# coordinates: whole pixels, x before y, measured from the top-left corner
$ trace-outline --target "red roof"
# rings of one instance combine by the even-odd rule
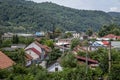
[[[39,47],[44,49],[46,52],[50,52],[51,50],[48,46],[44,45],[41,44],[36,41],[34,43],[39,46]]]
[[[3,69],[11,67],[14,63],[15,65],[15,62],[6,55],[0,51],[0,69]]]
[[[120,36],[117,36],[117,39],[120,39]]]
[[[109,34],[105,36],[103,37],[105,38],[117,38],[117,36],[113,34]]]
[[[36,49],[34,48],[28,48],[27,50],[26,48],[26,52],[28,50],[32,50],[34,52],[38,55],[42,54]]]
[[[78,52],[81,51],[86,52],[87,50],[85,48],[81,47],[78,45],[78,46],[74,48],[74,51]]]
[[[26,61],[27,59],[28,61],[33,59],[29,54],[25,54]]]
[[[98,64],[98,61],[88,58],[88,63]],[[79,60],[81,60],[85,62],[86,61],[86,57],[77,56],[75,57]]]
[[[109,45],[109,41],[102,41],[104,45]]]

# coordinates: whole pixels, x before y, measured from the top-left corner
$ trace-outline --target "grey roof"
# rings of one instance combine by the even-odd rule
[[[112,47],[116,48],[120,48],[120,41],[111,41],[111,43]]]
[[[15,49],[10,47],[6,47],[1,49],[4,49],[2,50],[9,51],[15,51]]]

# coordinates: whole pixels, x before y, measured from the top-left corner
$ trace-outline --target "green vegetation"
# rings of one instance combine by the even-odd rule
[[[101,35],[101,37],[106,35],[108,34],[111,34],[120,35],[120,27],[118,25],[112,24],[110,25],[101,27],[101,28],[98,33],[100,37]]]
[[[0,70],[0,79],[11,80],[17,80],[15,79],[22,80],[43,80],[44,77],[44,80],[97,80],[100,76],[104,78],[105,79],[107,74],[107,78],[109,75],[110,80],[118,80],[120,79],[119,74],[120,68],[119,70],[120,64],[120,55],[118,50],[113,49],[111,50],[112,56],[112,63],[111,72],[112,73],[108,74],[108,50],[106,49],[101,48],[96,51],[90,52],[89,53],[89,57],[95,60],[97,60],[99,61],[99,65],[98,67],[94,69],[88,68],[88,72],[86,75],[86,65],[84,64],[79,64],[73,54],[68,52],[63,55],[62,54],[61,60],[60,62],[63,68],[63,71],[60,72],[48,73],[46,69],[44,69],[40,66],[37,66],[34,64],[29,67],[26,67],[22,64],[24,64],[23,55],[24,55],[24,51],[22,50],[20,50],[15,53],[5,52],[6,54],[7,55],[14,60],[17,64],[13,66],[14,67],[8,70]],[[53,52],[50,53],[49,58],[50,56],[49,61],[53,61],[53,62],[61,56],[61,54],[58,49],[54,49]],[[79,55],[82,54],[83,56],[87,54],[83,52],[81,53],[80,51]]]
[[[119,19],[119,15],[113,14],[115,15],[110,15],[110,13],[106,13],[101,11],[97,11],[83,10],[78,10],[65,7],[55,4],[47,2],[43,3],[35,3],[30,1],[20,0],[1,0],[0,3],[0,30],[1,34],[3,32],[9,31],[10,32],[31,32],[44,30],[45,31],[51,31],[55,30],[54,27],[62,29],[62,31],[67,30],[74,30],[79,32],[81,31],[85,31],[91,26],[94,31],[98,30],[101,26],[113,23],[120,24]],[[118,12],[117,14],[119,14]]]

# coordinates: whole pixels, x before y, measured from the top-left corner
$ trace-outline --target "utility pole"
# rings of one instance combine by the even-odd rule
[[[88,52],[89,44],[87,45],[86,54],[86,80],[87,80],[88,68]]]
[[[109,68],[108,69],[110,75],[111,69],[111,41],[109,41],[109,49],[108,56],[108,60]]]

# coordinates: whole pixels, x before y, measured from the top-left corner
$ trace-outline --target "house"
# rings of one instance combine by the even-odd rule
[[[62,71],[63,69],[60,64],[59,62],[56,62],[54,63],[47,68],[48,72],[51,72]]]
[[[109,45],[109,41],[96,41],[94,42],[93,42],[91,46],[98,47],[104,47]]]
[[[115,35],[113,34],[109,34],[103,37],[104,38],[108,38],[114,40],[120,40],[120,36]]]
[[[97,33],[93,33],[92,36],[89,37],[89,39],[94,39],[98,38],[97,35]]]
[[[37,49],[32,47],[32,48],[25,49],[25,52],[31,56],[32,56],[33,60],[37,60],[37,59],[41,58],[41,56],[40,58],[41,54]]]
[[[3,49],[2,47],[2,50],[7,51],[15,51],[15,48],[8,47],[4,47]]]
[[[108,38],[114,40],[118,39],[117,38],[117,36],[113,34],[109,34],[107,35],[106,35],[102,38]]]
[[[73,53],[76,54],[79,52],[86,52],[87,50],[87,48],[82,47],[78,45],[79,46],[77,46],[73,49]]]
[[[98,66],[98,61],[91,59],[90,58],[86,59],[87,58],[85,57],[79,56],[75,56],[79,63],[82,64],[86,63],[86,61],[87,59],[89,67],[93,68]]]
[[[68,39],[70,38],[66,39],[59,39],[57,43],[55,44],[58,45],[70,45],[71,44],[71,40],[73,39]]]
[[[45,36],[45,32],[37,32],[33,35],[36,37],[44,37]]]
[[[12,43],[11,48],[18,49],[22,48],[23,49],[27,46],[24,44],[13,44]]]
[[[29,54],[25,54],[26,65],[24,66],[30,66],[32,63],[32,59],[33,59]]]
[[[2,52],[0,50],[0,69],[4,69],[9,68],[15,64],[15,62]]]
[[[11,40],[12,39],[14,34],[12,33],[7,32],[9,33],[5,33],[1,36],[2,38],[2,40],[10,39]]]
[[[16,33],[16,35],[20,36],[18,37],[23,37],[28,38],[29,37],[33,37],[33,34],[29,34],[23,33]]]
[[[73,33],[73,38],[80,38],[80,33]]]
[[[34,42],[27,46],[25,49],[26,54],[29,54],[33,59],[36,63],[38,63],[45,59],[46,58],[48,53],[52,51],[51,50],[48,46],[44,45],[41,44],[36,41],[34,41]]]
[[[119,48],[120,50],[120,41],[111,41],[111,46],[114,48]]]

